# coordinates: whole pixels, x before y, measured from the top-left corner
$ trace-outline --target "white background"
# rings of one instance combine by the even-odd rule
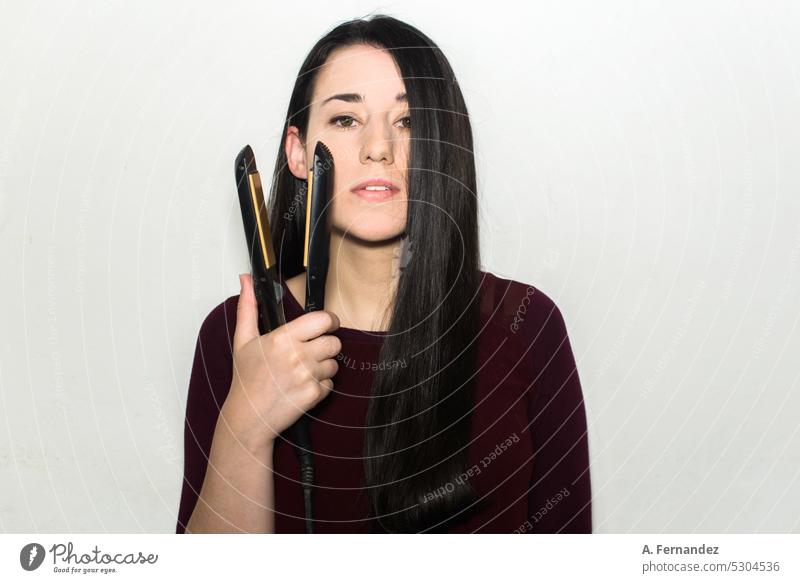
[[[272,169],[294,76],[313,42],[338,23],[378,11],[406,20],[433,38],[451,62],[467,100],[476,140],[484,269],[539,287],[556,301],[565,317],[582,381],[589,424],[596,532],[800,532],[800,454],[798,381],[800,253],[800,10],[789,2],[438,3],[405,1],[376,4],[361,2],[0,2],[0,325],[0,532],[174,532],[182,475],[182,428],[188,379],[199,325],[213,307],[238,291],[237,275],[248,267],[233,179],[233,158],[249,142],[264,169]]]

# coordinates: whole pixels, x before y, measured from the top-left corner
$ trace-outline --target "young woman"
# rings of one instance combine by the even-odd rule
[[[176,532],[304,532],[304,509],[298,462],[286,431],[305,411],[310,413],[315,466],[314,532],[591,532],[591,495],[585,412],[580,384],[563,318],[551,299],[533,287],[480,270],[475,169],[471,127],[464,100],[448,61],[432,40],[410,25],[383,15],[339,25],[314,46],[297,76],[272,182],[270,219],[285,293],[286,325],[261,337],[258,332],[256,306],[249,274],[240,276],[241,292],[214,308],[201,326],[188,395],[185,430],[185,475]],[[325,311],[304,314],[303,205],[309,163],[318,140],[331,150],[335,163],[329,270],[325,293]]]

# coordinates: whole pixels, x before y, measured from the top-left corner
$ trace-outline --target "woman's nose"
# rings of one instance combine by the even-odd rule
[[[366,126],[363,135],[363,143],[361,147],[360,160],[364,164],[367,160],[378,161],[386,160],[388,164],[393,162],[394,136],[391,127],[388,123],[375,123],[371,120]]]

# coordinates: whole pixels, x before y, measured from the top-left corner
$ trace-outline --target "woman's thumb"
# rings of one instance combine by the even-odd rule
[[[237,316],[234,334],[234,350],[238,350],[244,345],[254,338],[259,337],[258,320],[258,311],[253,286],[251,274],[240,274],[239,277],[241,289],[237,306]]]

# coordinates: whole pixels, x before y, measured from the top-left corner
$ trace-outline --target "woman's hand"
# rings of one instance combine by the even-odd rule
[[[251,448],[260,449],[271,444],[276,437],[327,396],[333,387],[332,378],[339,368],[335,358],[341,350],[341,341],[335,336],[328,334],[339,328],[339,318],[331,312],[318,311],[305,314],[264,335],[259,335],[257,306],[251,275],[244,274],[239,276],[242,290],[238,301],[236,325],[233,346],[233,377],[230,391],[221,411],[237,435]]]

